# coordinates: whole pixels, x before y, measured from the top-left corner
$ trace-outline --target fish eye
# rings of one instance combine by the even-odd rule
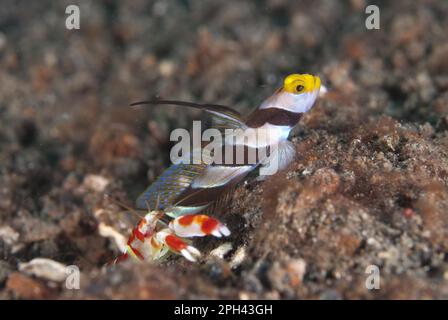
[[[296,91],[299,92],[303,91],[304,90],[304,86],[303,85],[299,85],[296,87]]]

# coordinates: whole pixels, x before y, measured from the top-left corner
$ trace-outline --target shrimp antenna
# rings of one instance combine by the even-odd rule
[[[148,200],[145,200],[145,202],[148,212],[151,212],[152,211],[151,208],[150,204]]]
[[[160,193],[158,193],[157,196],[156,204],[155,206],[155,210],[159,210],[160,200]]]
[[[156,204],[154,210],[159,210],[160,198],[160,193],[157,193],[157,197]],[[151,211],[150,206],[150,204],[148,200],[145,200],[145,202],[147,206],[149,211]],[[168,222],[164,221],[161,219],[159,219],[158,222],[162,223],[164,225],[168,225]],[[165,215],[165,214],[162,210],[162,217],[166,216]]]
[[[134,209],[119,200],[114,198],[107,194],[104,196],[110,200],[110,201],[119,206],[125,209],[131,213],[135,215],[141,219],[143,219],[143,216],[142,216]]]

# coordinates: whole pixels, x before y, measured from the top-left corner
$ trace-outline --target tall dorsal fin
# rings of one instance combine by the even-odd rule
[[[154,100],[139,101],[130,104],[130,106],[151,105],[163,104],[168,105],[180,106],[193,108],[201,110],[209,113],[221,119],[228,127],[233,128],[247,128],[242,118],[240,113],[232,108],[227,106],[215,104],[203,104],[191,102],[174,100],[162,100],[156,99]]]

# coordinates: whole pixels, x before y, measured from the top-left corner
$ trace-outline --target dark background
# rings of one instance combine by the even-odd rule
[[[2,1],[0,13],[0,298],[282,298],[447,298],[448,168],[447,150],[448,100],[448,1],[375,1],[381,11],[381,30],[366,30],[365,23],[367,1],[288,1],[282,0],[250,1]],[[199,113],[166,107],[130,109],[128,103],[156,96],[173,99],[227,104],[246,114],[274,91],[287,74],[299,72],[318,74],[329,91],[303,120],[293,136],[299,158],[286,171],[260,183],[251,178],[237,189],[226,214],[219,216],[232,229],[232,250],[222,259],[208,257],[209,251],[225,242],[207,238],[194,242],[205,254],[201,264],[192,264],[180,258],[170,258],[160,266],[128,263],[112,268],[102,267],[119,253],[114,241],[99,234],[99,224],[110,226],[126,237],[136,220],[104,197],[106,193],[129,204],[169,163],[169,134],[172,129],[191,126],[191,119],[208,119]],[[61,284],[17,270],[19,264],[38,257],[49,258],[67,265],[76,264],[82,269],[81,291],[69,291]],[[376,264],[381,270],[381,290],[369,291],[364,287],[366,266]],[[70,4],[80,5],[81,30],[65,29],[65,7]]]

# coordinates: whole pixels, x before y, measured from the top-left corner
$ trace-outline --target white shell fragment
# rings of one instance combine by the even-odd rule
[[[19,233],[17,232],[9,226],[4,226],[0,227],[0,239],[1,239],[7,244],[11,246],[17,243],[17,242],[19,238]]]
[[[222,259],[223,259],[226,254],[232,250],[232,243],[228,242],[227,242],[223,244],[214,249],[210,252],[210,256],[215,257]]]
[[[98,231],[101,236],[104,237],[108,238],[113,239],[116,245],[119,249],[122,252],[126,251],[127,246],[127,242],[126,237],[121,234],[116,230],[112,227],[105,224],[105,223],[101,222],[98,227]]]
[[[238,248],[234,255],[233,256],[229,264],[232,269],[233,269],[239,266],[245,260],[246,256],[246,249],[243,245],[242,247]]]
[[[90,174],[85,177],[85,178],[83,182],[83,185],[87,187],[90,190],[98,192],[103,192],[109,184],[110,182],[108,179],[100,175]]]
[[[29,275],[36,276],[36,277],[56,282],[61,282],[65,281],[67,276],[66,271],[66,266],[63,264],[53,260],[45,258],[36,258],[26,263],[19,263],[19,271],[23,272]]]

